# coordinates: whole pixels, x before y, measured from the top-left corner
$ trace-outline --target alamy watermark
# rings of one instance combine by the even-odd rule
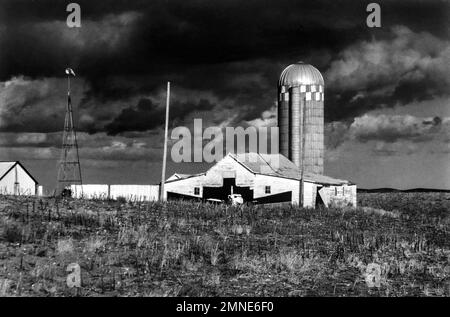
[[[71,3],[67,5],[66,10],[66,11],[71,13],[67,16],[66,23],[69,28],[77,27],[81,27],[81,8],[79,4],[77,3]]]
[[[278,127],[258,127],[250,126],[245,128],[241,127],[228,127],[222,128],[218,126],[210,126],[203,130],[203,119],[194,119],[193,136],[190,129],[184,126],[173,128],[171,135],[171,139],[176,141],[171,150],[171,157],[173,161],[177,163],[184,162],[205,162],[210,163],[220,161],[227,153],[237,154],[237,155],[249,152],[264,154],[279,154],[279,148],[278,137],[279,131]],[[265,157],[271,159],[270,166],[278,167],[278,155],[270,155]],[[257,156],[249,155],[246,160],[257,161]]]
[[[366,12],[370,12],[369,13],[366,20],[366,25],[371,28],[377,27],[381,27],[381,8],[379,4],[375,2],[368,4],[366,8]],[[66,8],[66,11],[71,13],[67,16],[66,23],[69,28],[77,27],[77,28],[81,27],[81,6],[77,3],[69,3]]]
[[[80,288],[81,286],[81,269],[79,264],[77,263],[71,263],[67,266],[66,270],[67,272],[71,272],[67,275],[66,282],[68,287],[71,288]]]

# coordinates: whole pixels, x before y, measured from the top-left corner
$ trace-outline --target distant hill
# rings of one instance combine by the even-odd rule
[[[450,193],[450,189],[438,189],[422,188],[418,188],[403,190],[392,188],[377,188],[371,189],[357,188],[357,192],[362,193],[381,193],[402,192],[407,192],[405,193],[412,192],[439,192]]]

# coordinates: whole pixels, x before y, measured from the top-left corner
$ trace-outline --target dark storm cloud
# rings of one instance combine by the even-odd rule
[[[394,26],[390,38],[379,40],[361,41],[350,46],[340,52],[332,62],[325,74],[325,81],[328,86],[326,120],[341,120],[357,116],[377,107],[403,105],[416,101],[429,100],[437,97],[448,96],[450,92],[450,80],[448,76],[450,72],[450,41],[440,39],[427,32],[416,33],[403,26]]]
[[[103,130],[113,134],[129,131],[142,131],[160,126],[163,120],[162,110],[153,103],[148,109],[137,107],[123,108],[130,101],[156,95],[163,88],[165,80],[172,80],[175,89],[183,88],[192,91],[209,91],[220,100],[229,99],[230,110],[238,114],[236,120],[250,121],[260,117],[261,113],[272,108],[276,97],[276,82],[280,72],[286,65],[301,59],[314,65],[326,75],[326,121],[347,119],[383,104],[426,99],[443,93],[448,87],[438,83],[439,65],[439,49],[444,48],[449,34],[448,21],[448,4],[441,1],[382,1],[382,29],[370,29],[366,27],[366,5],[371,1],[304,1],[292,0],[270,1],[264,0],[192,1],[75,1],[81,5],[82,27],[71,29],[65,25],[67,14],[65,1],[45,0],[37,1],[5,0],[0,2],[0,81],[6,82],[15,76],[27,76],[33,79],[45,77],[62,77],[63,68],[72,66],[85,81],[79,111],[84,116],[79,129],[93,133]],[[430,57],[436,61],[437,70],[426,66],[407,66],[398,73],[388,73],[378,76],[376,71],[370,72],[363,78],[355,73],[346,78],[339,69],[340,62],[364,61],[364,56],[353,54],[370,42],[391,44],[396,36],[411,38],[404,47],[398,44],[398,53],[407,52],[410,47],[421,55],[423,61]],[[57,131],[61,117],[45,111],[45,127],[39,127],[39,115],[34,121],[7,117],[8,124],[2,130]],[[176,117],[182,118],[201,107],[198,101],[174,111]],[[409,31],[400,35],[392,31],[393,25],[407,25]],[[417,46],[424,38],[433,52]],[[356,85],[342,86],[342,82],[353,82],[348,78],[355,78]],[[390,84],[391,78],[395,78],[395,85]],[[8,108],[8,115],[16,110]],[[26,99],[32,105],[33,99]],[[110,108],[106,105],[117,103]]]
[[[107,132],[112,135],[127,131],[142,131],[151,130],[163,124],[165,116],[165,108],[153,103],[150,99],[140,99],[136,107],[130,107],[123,109],[121,113],[109,124],[106,127]],[[184,117],[195,109],[197,111],[212,110],[215,105],[211,104],[208,100],[202,99],[197,104],[177,102],[172,103],[170,109],[171,121],[175,126],[179,119],[183,119]]]
[[[71,64],[92,80],[109,75],[147,74],[153,72],[163,74],[173,71],[182,71],[192,66],[262,58],[280,60],[286,63],[297,60],[301,56],[309,56],[312,50],[318,49],[337,50],[359,38],[369,37],[370,33],[383,34],[385,30],[370,31],[365,25],[367,3],[363,1],[270,1],[252,0],[243,2],[239,0],[221,1],[78,1],[82,9],[82,26],[81,30],[67,29],[63,38],[51,38],[58,28],[66,28],[64,24],[67,14],[64,1],[7,1],[2,1],[8,36],[1,41],[6,48],[2,55],[6,67],[0,74],[2,79],[19,74],[38,76],[43,74],[58,75],[67,64]],[[385,0],[382,4],[384,25],[400,24],[407,19],[415,29],[444,31],[446,24],[444,4],[438,1],[407,1],[407,5]],[[120,41],[126,48],[112,52],[104,47],[101,41],[87,52],[83,50],[78,52],[63,41],[78,31],[78,38],[90,36],[83,28],[89,29],[89,23],[101,25],[103,32],[107,33],[114,28],[113,24],[101,24],[108,17],[117,17],[127,12],[139,13],[140,17],[128,25],[131,32]],[[38,26],[58,22],[63,24],[52,29],[34,28]],[[430,21],[424,18],[423,11],[430,11]],[[33,56],[27,53],[33,48]],[[14,54],[5,53],[10,49]],[[53,61],[51,66],[45,61]],[[319,62],[312,59],[313,64]]]
[[[33,80],[27,77],[19,76],[5,82],[0,82],[0,132],[24,132],[45,133],[61,131],[63,127],[67,96],[65,92],[67,83],[63,79],[57,78],[45,78]],[[87,120],[93,116],[84,112],[80,114],[77,110],[74,122],[82,124],[82,130],[92,120]],[[78,100],[83,93],[83,81],[79,80],[79,85],[73,85],[72,90],[72,100]],[[95,114],[93,109],[89,109],[90,112]]]

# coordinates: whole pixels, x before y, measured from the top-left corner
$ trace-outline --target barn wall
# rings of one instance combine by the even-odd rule
[[[303,207],[315,207],[316,200],[316,191],[317,185],[313,183],[308,182],[304,182],[304,200]]]
[[[253,188],[254,192],[254,199],[259,198],[281,193],[291,191],[293,199],[298,196],[299,190],[299,182],[296,180],[266,175],[256,174]],[[270,185],[271,189],[271,193],[266,195],[265,191],[265,187]]]
[[[123,197],[127,200],[134,201],[154,201],[158,200],[159,189],[159,185],[110,185],[110,199],[116,199],[119,197]]]
[[[283,178],[274,176],[264,175],[257,174],[255,178],[254,193],[255,198],[259,198],[289,191],[293,192],[292,193],[292,198],[291,203],[297,205],[299,204],[300,200],[300,181],[298,180]],[[317,187],[322,185],[320,185],[308,182],[304,182],[304,207],[315,207],[316,199],[316,195]],[[265,186],[271,186],[271,194],[265,194]]]
[[[233,178],[234,176],[236,179],[236,186],[241,187],[252,187],[254,184],[255,175],[243,166],[230,156],[227,156],[210,168],[207,172],[205,176],[204,182],[204,186],[213,187],[223,187],[223,178],[229,177]]]
[[[167,192],[171,192],[184,195],[196,197],[200,198],[203,197],[203,188],[205,175],[200,175],[202,176],[197,176],[178,180],[173,182],[165,183],[164,188],[164,198],[167,199]],[[194,187],[199,187],[200,191],[199,190],[199,195],[194,195]]]
[[[72,197],[76,198],[95,199],[108,199],[108,185],[102,184],[86,184],[82,185],[71,185]]]
[[[10,171],[0,182],[0,193],[8,195],[14,195],[15,172],[15,168],[17,168],[18,175],[19,189],[19,195],[36,195],[36,184],[34,180],[30,177],[20,165],[18,165]]]
[[[19,191],[20,195],[35,195],[36,193],[36,187],[37,183],[32,179],[22,167],[18,165],[17,167],[18,171],[19,187]],[[14,176],[13,172],[11,174]]]

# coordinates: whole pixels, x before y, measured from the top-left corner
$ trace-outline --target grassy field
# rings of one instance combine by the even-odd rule
[[[450,296],[450,193],[410,193],[374,194],[359,194],[357,209],[326,209],[318,210],[287,207],[252,207],[238,208],[197,203],[179,202],[140,204],[118,202],[69,200],[65,202],[46,199],[0,197],[0,296],[309,296]],[[77,263],[81,266],[82,287],[77,290],[66,286],[67,266],[71,263]]]

